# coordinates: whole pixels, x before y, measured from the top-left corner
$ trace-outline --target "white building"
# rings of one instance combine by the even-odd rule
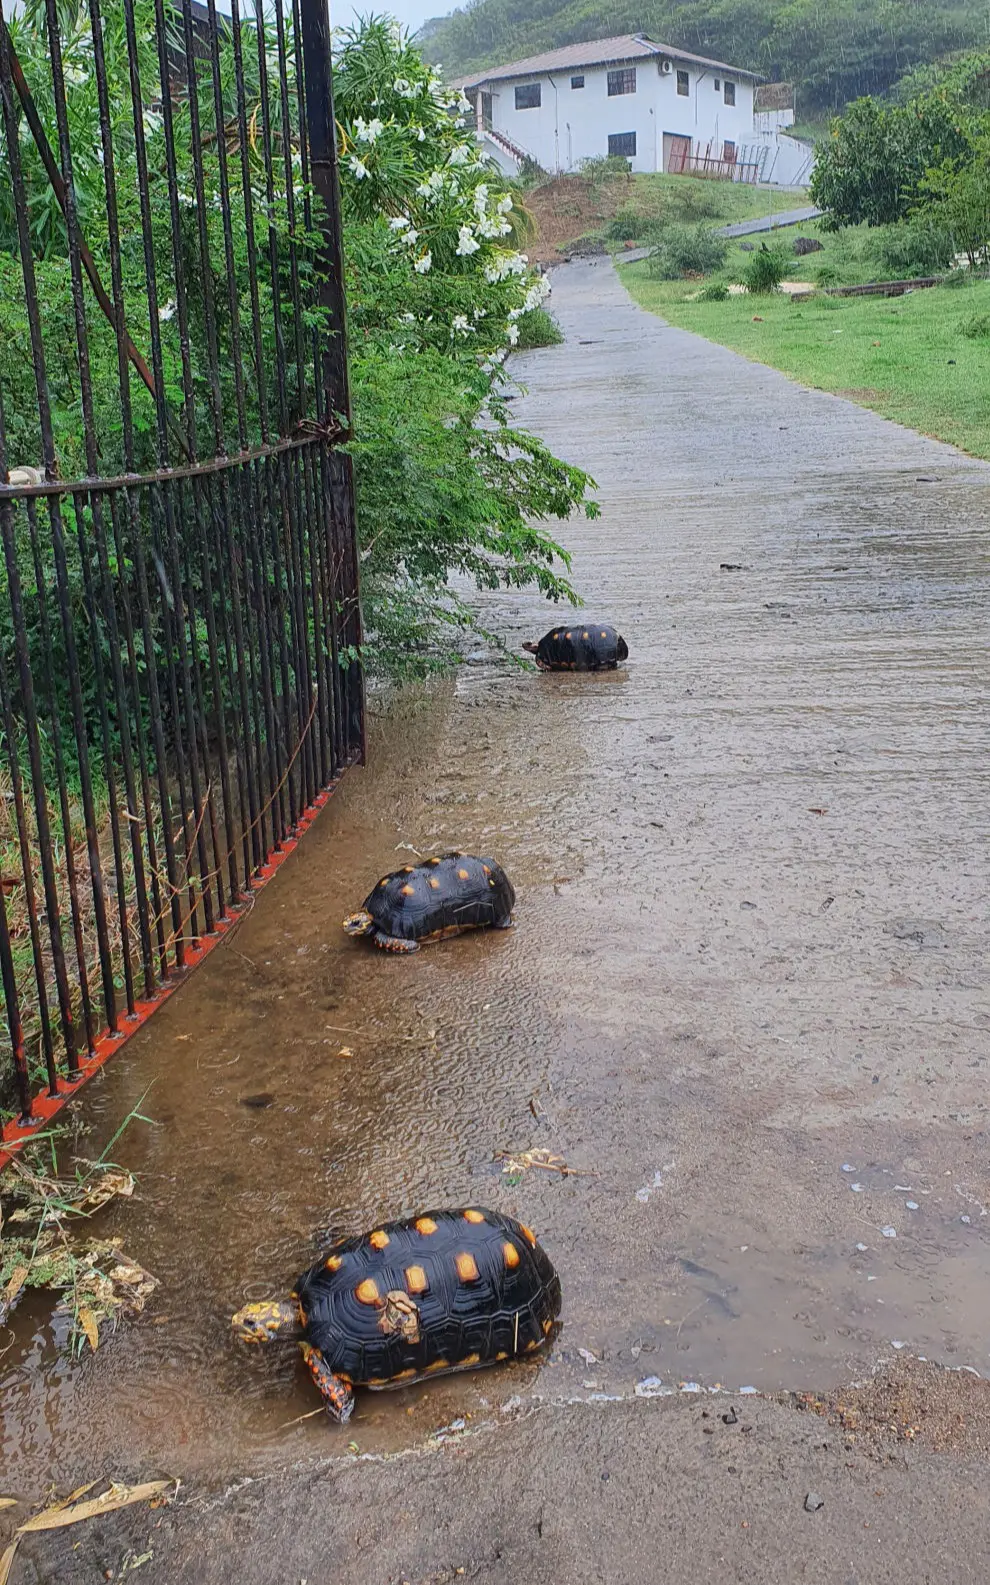
[[[612,155],[628,158],[633,171],[707,174],[784,185],[807,185],[813,158],[810,147],[785,134],[784,127],[793,122],[793,108],[756,112],[757,76],[752,72],[681,51],[637,34],[572,45],[470,76],[462,86],[475,107],[479,139],[507,173],[514,174],[527,157],[551,173],[574,171],[586,159]]]

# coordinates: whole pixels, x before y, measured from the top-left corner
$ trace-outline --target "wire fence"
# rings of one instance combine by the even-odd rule
[[[363,700],[352,472],[340,445],[349,421],[327,0],[217,11],[213,0],[39,0],[0,24],[0,540],[0,966],[4,1004],[0,1081],[8,1141],[24,1136],[62,1103],[232,921],[345,767],[363,756]]]

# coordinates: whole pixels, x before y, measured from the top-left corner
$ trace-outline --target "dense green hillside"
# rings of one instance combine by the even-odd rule
[[[713,56],[798,85],[800,119],[807,119],[839,107],[862,94],[884,92],[907,71],[954,50],[985,44],[990,36],[990,20],[986,0],[690,0],[472,0],[466,7],[427,23],[420,34],[425,53],[452,75],[482,66],[499,64],[573,42],[638,31],[696,53]]]

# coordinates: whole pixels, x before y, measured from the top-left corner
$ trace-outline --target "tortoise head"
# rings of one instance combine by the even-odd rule
[[[297,1309],[291,1304],[278,1301],[263,1301],[246,1304],[232,1317],[231,1324],[240,1341],[255,1343],[269,1342],[279,1335],[298,1334],[301,1328],[300,1315]]]
[[[359,937],[368,935],[374,930],[374,922],[370,913],[366,910],[362,909],[347,917],[342,922],[342,927],[349,936]]]
[[[524,642],[521,646],[523,650],[533,654],[537,653],[539,648],[539,644],[532,642]]]

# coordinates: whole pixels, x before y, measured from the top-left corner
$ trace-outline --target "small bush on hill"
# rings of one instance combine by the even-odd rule
[[[722,301],[727,300],[730,294],[726,282],[714,281],[705,286],[698,295],[698,300],[707,302]]]
[[[723,268],[728,254],[728,243],[708,225],[689,226],[676,223],[664,226],[659,232],[657,243],[650,255],[648,263],[649,273],[656,279],[675,280],[690,275],[701,275],[713,273]]]
[[[628,159],[614,156],[598,156],[582,160],[579,165],[580,172],[596,187],[617,179],[628,179],[631,174],[631,164]]]
[[[776,248],[770,248],[764,243],[745,264],[741,273],[742,282],[753,295],[767,295],[777,290],[785,276],[786,268],[785,256]]]
[[[635,240],[643,235],[647,224],[646,218],[632,206],[625,205],[621,208],[607,226],[606,234],[610,239],[622,242]]]
[[[841,277],[840,272],[835,266],[828,264],[822,264],[815,272],[815,282],[822,287],[835,286],[841,284]]]

